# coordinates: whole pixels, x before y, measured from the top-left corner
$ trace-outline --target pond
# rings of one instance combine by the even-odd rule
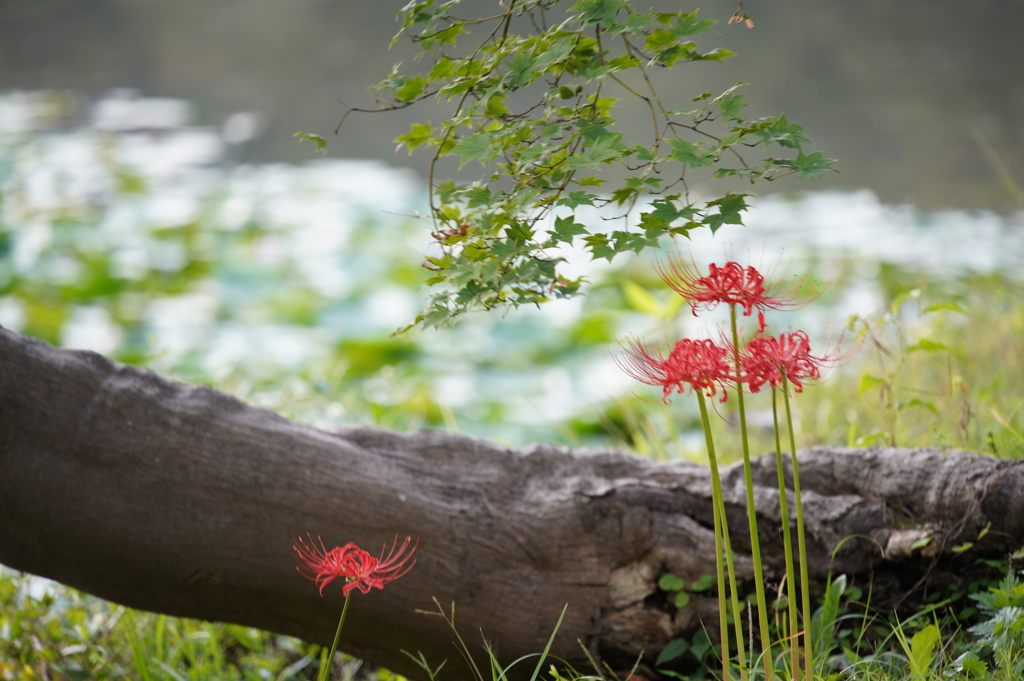
[[[566,254],[591,283],[591,295],[529,309],[473,314],[454,328],[389,335],[412,320],[425,299],[421,255],[432,250],[423,179],[376,161],[313,159],[301,165],[232,163],[232,150],[254,122],[238,121],[222,130],[189,126],[189,102],[118,93],[74,119],[66,94],[10,93],[0,98],[0,325],[70,347],[90,349],[187,381],[202,381],[321,427],[353,420],[403,428],[444,427],[518,444],[544,438],[576,444],[590,440],[568,426],[639,390],[615,366],[616,341],[632,334],[656,338],[678,333],[715,333],[686,314],[667,324],[642,313],[668,309],[670,293],[651,272],[650,262],[621,256],[612,263],[589,263],[577,253]],[[696,233],[675,247],[699,264],[733,258],[792,276],[807,271],[827,286],[818,302],[776,325],[835,336],[851,314],[866,316],[884,310],[892,296],[892,271],[914,282],[990,273],[1020,283],[1024,258],[1024,214],[954,211],[935,213],[882,204],[871,192],[812,192],[754,198],[744,226],[725,226],[715,235]]]

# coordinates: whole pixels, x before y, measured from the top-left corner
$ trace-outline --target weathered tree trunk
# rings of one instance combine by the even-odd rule
[[[330,545],[353,541],[372,551],[397,535],[419,537],[416,568],[381,591],[354,595],[341,649],[404,674],[422,676],[402,651],[422,651],[432,663],[456,656],[444,621],[415,612],[456,603],[456,624],[470,643],[483,631],[503,661],[542,650],[564,604],[569,606],[552,652],[568,660],[582,661],[578,640],[605,659],[656,653],[673,637],[701,626],[715,632],[716,600],[700,596],[676,613],[658,596],[655,583],[667,571],[690,581],[715,572],[709,478],[704,467],[682,462],[660,463],[611,449],[576,450],[542,444],[516,449],[440,432],[397,433],[354,425],[333,434],[307,427],[200,386],[185,386],[89,352],[62,350],[0,328],[0,562],[130,606],[175,615],[241,623],[321,642],[331,641],[341,606],[341,589],[330,585],[321,599],[314,585],[297,574],[291,553],[292,535],[319,534]],[[1024,465],[958,451],[814,448],[800,454],[813,576],[820,579],[829,571],[831,553],[846,537],[831,568],[842,573],[910,569],[922,559],[909,546],[925,532],[935,537],[924,553],[942,554],[991,523],[986,541],[1010,545],[1024,540]],[[775,464],[767,457],[756,462],[756,500],[771,579],[782,576]],[[735,466],[724,472],[730,524],[740,553],[738,572],[749,581],[741,470]],[[445,670],[456,678],[458,666],[454,659]]]

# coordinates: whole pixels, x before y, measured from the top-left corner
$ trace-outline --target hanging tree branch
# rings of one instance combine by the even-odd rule
[[[412,151],[419,147],[433,148],[428,179],[432,228],[441,253],[424,257],[435,291],[414,324],[439,327],[472,309],[531,304],[578,295],[584,280],[561,274],[561,246],[582,245],[594,260],[656,247],[663,236],[684,236],[703,226],[714,231],[724,224],[741,224],[748,194],[730,192],[707,202],[692,201],[684,181],[687,173],[708,169],[714,178],[737,177],[753,182],[790,176],[818,178],[834,163],[819,152],[806,153],[804,130],[783,116],[749,119],[742,113],[747,104],[735,85],[719,95],[699,92],[683,100],[692,110],[666,110],[647,69],[723,60],[734,54],[724,49],[701,50],[695,40],[717,23],[690,12],[640,12],[625,0],[580,0],[571,5],[554,0],[512,0],[502,14],[465,20],[452,13],[461,3],[420,0],[402,9],[400,36],[408,36],[433,65],[427,72],[408,76],[396,69],[376,87],[385,102],[379,110],[395,110],[432,97],[454,105],[444,124],[418,123],[395,140]],[[608,93],[614,88],[645,103],[652,115],[653,139],[648,147],[615,128],[619,98]],[[575,220],[580,207],[603,208],[625,208],[626,228],[603,231]],[[475,162],[484,168],[481,179],[467,184],[438,180],[440,162],[457,156],[460,168]],[[467,55],[458,51],[458,40],[481,29],[487,33]],[[765,158],[749,165],[739,153],[741,147],[765,149]],[[615,165],[625,170],[625,178],[614,182],[606,176]],[[651,94],[641,94],[629,79],[638,78]],[[299,133],[323,147],[327,142],[318,136]],[[727,151],[740,165],[731,168],[724,161]],[[664,179],[679,170],[677,179],[664,187]],[[533,28],[530,33],[515,33],[520,24]],[[778,147],[783,154],[768,155],[769,148]],[[685,191],[668,193],[679,182]]]

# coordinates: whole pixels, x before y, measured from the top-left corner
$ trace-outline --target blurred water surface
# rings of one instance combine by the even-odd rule
[[[725,23],[741,3],[725,0],[681,4],[673,0],[634,3],[639,10],[688,11],[699,8],[701,17],[719,21],[716,32],[699,36],[703,50],[721,46],[738,54],[724,62],[693,64],[655,73],[669,109],[685,109],[700,92],[718,92],[744,80],[752,117],[783,114],[806,127],[810,139],[829,156],[840,159],[841,175],[829,174],[823,188],[849,190],[868,188],[888,203],[908,202],[928,208],[980,207],[1008,212],[1019,208],[1024,172],[1024,0],[900,2],[893,0],[747,0],[742,5],[756,27]],[[334,0],[178,0],[169,3],[152,0],[6,0],[0,4],[0,90],[59,89],[96,99],[112,88],[132,88],[151,95],[188,99],[199,123],[232,130],[232,155],[250,162],[301,161],[312,155],[290,137],[298,129],[323,134],[332,131],[347,106],[373,106],[368,87],[383,80],[397,62],[412,70],[425,66],[406,39],[387,47],[397,28],[395,16],[406,0],[359,2]],[[345,158],[372,158],[424,170],[427,154],[395,155],[392,139],[408,131],[411,122],[445,119],[447,108],[425,102],[402,112],[350,117],[341,136],[331,142],[330,155]],[[648,115],[642,104],[623,101],[620,130],[646,130]],[[492,15],[497,2],[462,3],[457,12],[467,17]],[[476,36],[463,36],[458,49],[467,49]]]
[[[425,209],[425,185],[413,172],[374,161],[319,159],[296,165],[232,163],[223,130],[183,125],[189,102],[167,99],[98,102],[86,127],[60,125],[64,94],[42,92],[0,96],[0,325],[70,347],[90,349],[186,380],[203,381],[320,426],[355,420],[402,427],[441,426],[517,443],[538,439],[573,440],[563,424],[637,390],[614,363],[615,343],[631,334],[657,339],[680,333],[714,334],[715,314],[658,324],[648,313],[668,310],[673,297],[652,272],[651,260],[621,256],[612,263],[591,263],[580,253],[565,253],[591,283],[589,296],[529,309],[472,314],[454,329],[417,331],[391,338],[388,334],[412,320],[425,299],[420,255],[432,250],[429,223],[416,216]],[[701,231],[673,247],[700,266],[729,257],[790,277],[809,270],[828,286],[820,301],[791,317],[768,317],[775,329],[803,327],[813,334],[840,332],[847,316],[883,310],[895,292],[883,273],[894,267],[921,280],[991,272],[1020,282],[1024,257],[1024,213],[1006,216],[986,211],[923,212],[911,206],[885,205],[869,190],[778,195],[756,200],[744,226],[725,226],[714,237]]]

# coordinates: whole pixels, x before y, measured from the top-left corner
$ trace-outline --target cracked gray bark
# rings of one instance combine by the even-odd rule
[[[456,603],[456,624],[471,646],[482,630],[504,662],[542,650],[564,604],[569,606],[552,652],[587,668],[578,640],[603,659],[628,660],[642,650],[650,660],[671,638],[703,628],[716,632],[716,599],[698,596],[679,612],[667,607],[655,588],[658,577],[669,571],[689,581],[714,572],[709,475],[701,466],[680,462],[660,463],[612,449],[574,450],[542,444],[516,449],[442,432],[399,433],[356,425],[331,433],[304,426],[201,386],[182,385],[86,351],[68,351],[0,328],[0,562],[133,607],[175,615],[239,623],[329,644],[342,603],[340,587],[328,586],[322,599],[313,584],[297,575],[291,553],[292,535],[319,534],[329,546],[352,541],[371,551],[396,535],[419,537],[416,567],[381,591],[354,595],[341,649],[405,675],[423,677],[402,651],[422,651],[435,666],[448,657],[447,678],[467,677],[442,620],[415,612]],[[825,579],[833,550],[842,543],[831,567],[836,573],[859,574],[920,570],[930,557],[910,548],[923,531],[934,538],[924,552],[939,557],[992,523],[982,547],[999,552],[1024,540],[1024,465],[953,450],[850,449],[818,447],[799,454],[814,580]],[[780,579],[782,568],[774,458],[755,461],[755,494],[770,581]],[[744,586],[751,587],[741,469],[723,471],[730,523]]]

